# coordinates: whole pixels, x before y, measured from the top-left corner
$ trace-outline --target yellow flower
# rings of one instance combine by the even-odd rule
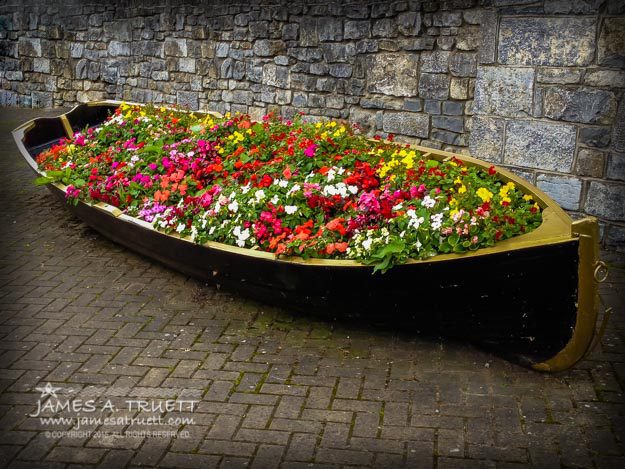
[[[492,192],[485,188],[481,187],[476,191],[477,196],[481,198],[483,202],[490,202],[493,196]]]
[[[527,194],[523,196],[523,200],[528,201],[528,202],[532,200],[533,200],[533,199],[532,195]]]
[[[457,205],[457,200],[454,198],[452,198],[449,202],[450,207],[451,206],[453,206]]]
[[[456,184],[462,185],[463,183],[459,176],[454,180],[455,185]]]
[[[458,190],[458,193],[461,194],[465,193],[466,191],[467,190],[465,185],[463,183]]]

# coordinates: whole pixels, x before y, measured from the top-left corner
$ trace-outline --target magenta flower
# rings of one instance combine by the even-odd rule
[[[314,157],[317,146],[316,144],[311,144],[311,145],[307,147],[304,151],[304,154],[308,157]]]

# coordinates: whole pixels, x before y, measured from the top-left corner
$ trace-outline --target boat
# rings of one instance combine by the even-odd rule
[[[541,190],[504,168],[495,168],[503,182],[513,182],[538,203],[542,210],[543,220],[540,226],[531,232],[499,242],[494,246],[459,254],[440,254],[426,260],[412,260],[394,267],[384,274],[371,275],[373,268],[351,260],[279,258],[272,253],[212,242],[200,245],[180,236],[159,232],[146,222],[127,215],[111,205],[81,201],[74,205],[65,203],[65,186],[60,183],[47,184],[48,189],[64,203],[72,213],[101,234],[117,243],[196,279],[219,285],[237,294],[292,311],[340,316],[356,314],[365,322],[382,316],[400,325],[411,319],[421,329],[471,343],[539,371],[560,371],[571,367],[586,355],[598,334],[596,330],[599,306],[597,283],[605,278],[605,265],[599,259],[597,219],[589,217],[575,221]],[[13,131],[15,142],[25,160],[38,175],[46,175],[37,166],[35,156],[64,137],[72,137],[74,132],[99,125],[121,105],[120,101],[105,100],[82,104],[57,117],[36,118],[21,125]],[[425,157],[441,161],[454,156],[470,166],[488,168],[492,165],[476,158],[413,145]]]

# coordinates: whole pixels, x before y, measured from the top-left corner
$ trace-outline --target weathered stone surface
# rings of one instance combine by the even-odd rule
[[[585,88],[574,89],[559,87],[550,87],[545,89],[544,98],[544,115],[549,118],[573,122],[597,124],[607,124],[611,122],[616,112],[616,101],[614,93],[608,91]]]
[[[322,55],[326,62],[330,63],[335,62],[346,62],[351,60],[356,54],[356,49],[353,43],[331,43],[331,44],[322,44],[323,55]],[[317,54],[312,51],[310,60],[315,60]],[[322,58],[320,54],[319,59]]]
[[[587,213],[603,218],[616,221],[625,219],[625,203],[622,202],[625,200],[625,185],[605,183],[596,181],[591,181],[587,191],[584,208]]]
[[[467,26],[460,30],[456,39],[456,48],[461,51],[474,51],[478,50],[480,43],[480,27],[476,26],[469,27]]]
[[[606,239],[606,247],[609,249],[615,250],[618,252],[625,252],[625,227],[617,225],[611,225],[609,228]]]
[[[420,137],[427,137],[429,134],[429,117],[425,114],[421,114],[402,112],[385,112],[383,116],[383,123],[382,127],[385,132]]]
[[[37,57],[41,57],[42,53],[41,39],[37,38],[20,37],[18,41],[18,52],[20,56]]]
[[[499,31],[499,60],[501,64],[520,65],[577,66],[583,66],[591,63],[594,57],[596,38],[595,40],[596,18],[502,18]]]
[[[377,37],[390,38],[398,36],[398,24],[393,19],[389,18],[384,18],[374,22],[372,30],[372,36]]]
[[[177,91],[177,97],[176,102],[180,105],[188,108],[192,110],[197,110],[199,103],[199,97],[197,92]]]
[[[398,15],[397,20],[399,32],[405,36],[414,36],[418,35],[421,29],[421,14],[417,12],[407,12]]]
[[[623,181],[625,181],[625,154],[613,153],[609,155],[606,175],[608,179]],[[625,204],[625,201],[621,202]]]
[[[601,30],[597,47],[597,58],[599,65],[615,67],[625,67],[625,16],[618,18],[605,18]]]
[[[32,94],[32,108],[48,108],[52,107],[53,103],[53,94],[50,92],[43,92],[34,91]]]
[[[497,32],[498,18],[495,12],[488,10],[490,11],[485,11],[481,14],[480,31],[480,43],[478,57],[479,64],[494,64],[497,51]]]
[[[50,61],[49,59],[41,58],[34,58],[33,61],[33,70],[34,72],[43,73],[49,73],[50,71]]]
[[[107,50],[109,55],[113,57],[122,56],[130,56],[131,53],[130,44],[117,41],[111,41],[108,46]]]
[[[502,119],[487,117],[475,116],[472,120],[472,127],[469,142],[470,153],[475,157],[489,162],[500,163],[502,160],[502,150],[504,142],[504,122]]]
[[[279,40],[272,40],[262,39],[258,40],[254,43],[253,50],[254,54],[258,56],[263,57],[281,55],[285,52],[285,45],[283,41]]]
[[[575,149],[576,131],[574,126],[567,124],[561,124],[533,121],[516,120],[508,122],[506,130],[506,139],[504,147],[504,163],[526,167],[563,172],[571,172]]]
[[[178,68],[180,72],[189,73],[195,73],[196,69],[196,60],[192,58],[180,58],[178,61]],[[238,79],[242,78],[242,75],[238,75]]]
[[[606,127],[581,127],[579,130],[579,142],[584,145],[601,148],[607,147],[611,140],[611,132],[610,128]]]
[[[352,75],[353,69],[352,65],[348,64],[339,63],[337,64],[331,64],[328,68],[329,74],[334,77],[341,78],[348,78]]]
[[[581,79],[582,71],[578,69],[562,68],[539,68],[537,74],[537,80],[539,83],[558,84],[574,84],[579,83]]]
[[[128,41],[132,40],[132,32],[130,22],[126,20],[121,21],[108,22],[104,23],[103,27],[105,35],[113,39],[120,41]]]
[[[460,102],[450,101],[444,101],[443,104],[442,111],[444,115],[451,115],[456,116],[463,115],[464,111],[464,103]]]
[[[501,116],[514,117],[529,116],[532,112],[532,100],[534,81],[534,70],[530,68],[522,68],[483,66],[477,72],[475,92],[474,110],[476,114],[492,114]]]
[[[432,118],[432,127],[435,128],[452,131],[453,132],[460,133],[464,131],[464,117],[434,116]]]
[[[418,85],[418,78],[417,74],[418,64],[418,58],[413,54],[391,53],[379,53],[369,57],[367,64],[367,81],[368,85],[367,89],[369,92],[386,94],[396,96],[415,96]]]
[[[344,38],[354,40],[366,38],[371,35],[371,25],[369,21],[346,21],[344,27]]]
[[[441,27],[460,26],[462,23],[462,14],[459,12],[454,12],[443,11],[432,14],[433,26],[437,27]]]
[[[580,202],[582,184],[580,180],[574,177],[545,174],[539,174],[537,177],[537,186],[553,199],[566,210],[578,210]]]
[[[607,70],[588,70],[584,78],[584,84],[591,86],[611,88],[625,88],[625,71]]]
[[[594,149],[581,149],[578,153],[576,164],[575,173],[578,175],[598,178],[603,177],[605,162],[605,153]]]
[[[477,67],[477,57],[475,53],[465,52],[456,52],[451,55],[449,63],[449,69],[452,75],[460,77],[470,77],[476,75]]]
[[[375,132],[376,128],[376,112],[372,111],[364,110],[357,107],[350,107],[350,121],[359,124],[366,133],[371,133]]]
[[[605,0],[545,0],[544,9],[546,14],[590,14],[597,13],[600,8],[605,2]]]
[[[621,97],[616,115],[614,121],[612,135],[611,139],[614,150],[621,152],[625,152],[625,97]]]
[[[450,52],[446,51],[435,51],[431,52],[425,52],[421,54],[421,72],[436,73],[446,73],[449,68],[449,62]]]
[[[452,77],[450,83],[450,97],[453,99],[465,100],[469,98],[469,78],[464,78]]]
[[[423,98],[430,99],[444,100],[448,98],[449,92],[450,77],[446,74],[439,74],[423,73],[420,75],[419,86],[419,96]]]
[[[179,39],[167,38],[164,44],[164,51],[166,56],[175,57],[187,57],[187,44],[185,39]]]
[[[317,25],[318,37],[320,41],[337,41],[342,39],[343,35],[343,21],[339,18],[329,17],[321,18]]]
[[[273,63],[270,63],[263,66],[263,74],[262,83],[267,85],[285,88],[288,87],[289,81],[289,72],[288,67],[280,66]]]

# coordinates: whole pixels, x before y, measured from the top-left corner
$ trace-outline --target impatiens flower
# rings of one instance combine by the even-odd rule
[[[424,197],[421,203],[424,207],[429,208],[431,208],[435,206],[437,201],[428,195]]]
[[[297,212],[298,208],[297,206],[293,205],[286,205],[284,208],[285,212],[289,215],[291,215]]]
[[[476,195],[481,198],[483,202],[490,202],[494,194],[487,189],[483,187],[481,187],[476,191]]]
[[[311,145],[307,147],[304,151],[304,154],[308,157],[314,157],[317,146],[316,144],[311,144]]]

